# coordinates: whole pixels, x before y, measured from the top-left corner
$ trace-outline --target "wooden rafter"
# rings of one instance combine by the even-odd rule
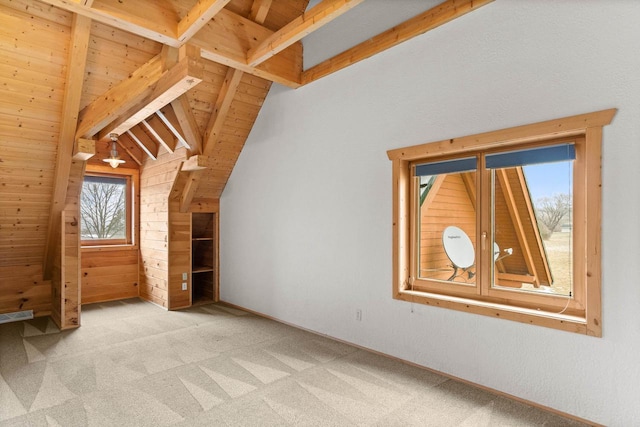
[[[184,94],[171,103],[173,112],[184,134],[185,142],[192,153],[197,154],[202,154],[202,138],[195,117],[194,117],[186,94]],[[169,121],[171,121],[170,111],[162,111],[161,114]],[[175,124],[173,127],[176,128]]]
[[[55,178],[43,263],[43,270],[45,278],[50,276],[53,262],[53,252],[55,244],[54,240],[60,223],[60,216],[65,203],[74,147],[76,129],[82,92],[82,86],[88,49],[91,27],[91,20],[82,16],[74,15],[72,25],[71,45],[69,50],[67,71],[57,155],[56,159]]]
[[[141,122],[141,124],[154,139],[170,153],[174,152],[177,144],[177,140],[173,134],[165,126],[161,119],[156,115],[154,115],[149,118]]]
[[[273,34],[263,41],[257,46],[249,50],[247,57],[247,63],[251,66],[255,66],[272,57],[314,31],[358,5],[365,0],[324,0]]]
[[[127,133],[120,135],[117,142],[120,147],[125,150],[130,157],[134,160],[134,162],[140,166],[143,164],[144,156],[143,150],[140,147]]]
[[[524,229],[523,220],[518,210],[516,201],[507,174],[504,168],[496,171],[501,188],[506,201],[507,208],[513,224],[518,242],[529,273],[533,276],[533,283],[536,288],[540,285],[540,279],[536,267],[531,246]]]
[[[230,0],[198,0],[197,2],[182,20],[177,25],[177,37],[180,42],[185,43],[213,18]]]
[[[303,72],[302,77],[302,84],[304,85],[358,62],[424,33],[485,5],[494,0],[448,0],[390,29]]]
[[[156,112],[156,114],[170,132],[176,137],[177,143],[189,150],[191,149],[183,134],[182,128],[171,106],[169,104]]]
[[[126,131],[126,133],[152,160],[157,160],[158,152],[158,147],[155,143],[140,127],[136,126]]]

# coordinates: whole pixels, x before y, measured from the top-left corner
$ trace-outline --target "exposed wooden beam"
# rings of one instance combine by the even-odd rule
[[[167,128],[176,138],[178,143],[182,146],[188,150],[192,150],[189,144],[186,140],[181,126],[171,106],[167,105],[155,113],[162,121]]]
[[[243,73],[235,69],[229,68],[226,75],[221,88],[219,92],[204,135],[203,155],[209,155],[213,149],[217,138],[224,124],[237,89],[242,78]]]
[[[80,114],[81,121],[76,132],[77,137],[90,138],[110,122],[130,109],[152,93],[154,85],[159,81],[163,72],[163,62],[159,54],[132,73],[130,77],[113,87],[82,110]]]
[[[262,24],[265,20],[272,3],[272,0],[254,0],[252,4],[250,15],[251,19],[256,22]]]
[[[397,26],[390,29],[303,72],[302,77],[302,85],[307,84],[381,52],[403,42],[437,27],[492,2],[494,0],[448,0],[408,20]]]
[[[86,161],[95,155],[95,140],[89,139],[85,139],[81,138],[76,141],[73,156],[73,160]]]
[[[74,147],[76,129],[81,98],[91,27],[91,20],[83,16],[75,15],[73,17],[64,93],[54,179],[54,183],[43,263],[43,273],[45,278],[50,277],[52,272],[54,249],[56,244],[55,240],[60,224],[60,219],[65,203]]]
[[[173,112],[183,132],[186,146],[194,154],[202,154],[202,137],[199,130],[198,125],[193,114],[186,94],[184,94],[171,103],[172,111],[162,111],[158,112],[168,121],[171,121],[170,113]],[[175,125],[171,127],[175,128]]]
[[[99,139],[107,139],[110,133],[115,133],[119,135],[153,114],[158,110],[166,105],[195,86],[202,81],[203,73],[203,63],[197,58],[186,56],[168,71],[164,73],[152,90],[150,95],[141,102],[136,105],[133,110],[129,109],[126,114],[121,115],[115,120],[101,130],[99,135]]]
[[[187,161],[183,162],[181,167],[181,171],[196,171],[203,170],[209,167],[211,163],[209,160],[211,158],[201,155],[195,155],[190,157]]]
[[[256,46],[250,49],[247,55],[247,63],[251,66],[255,66],[272,57],[309,34],[358,5],[365,0],[323,0],[322,2],[289,23]]]
[[[264,40],[271,36],[274,32],[253,21],[223,9],[189,41],[202,49],[202,57],[215,62],[232,67],[247,73],[294,88],[299,87],[302,73],[302,46],[300,42],[295,43],[277,55],[254,67],[247,64],[246,60],[248,51],[257,46]]]
[[[283,52],[255,67],[249,66],[246,61],[248,51],[273,34],[272,30],[264,27],[258,23],[223,8],[194,34],[190,36],[189,41],[203,49],[202,58],[240,69],[245,72],[295,88],[301,86],[302,64],[302,43],[295,43]],[[107,2],[97,2],[91,7],[69,0],[43,0],[46,3],[77,14],[85,16],[110,26],[174,47],[179,47],[184,44],[178,37],[178,22],[166,24],[168,18],[156,19],[127,12],[123,7],[142,9],[136,2],[122,2],[117,8]],[[144,2],[150,13],[156,11],[154,5],[148,0]]]
[[[105,7],[106,5],[96,1],[87,2],[75,0],[43,0],[44,3],[81,15],[102,23],[173,47],[179,47],[181,44],[177,37],[177,20],[174,26],[168,26],[159,20],[149,16],[145,17],[132,14],[122,10],[116,13],[113,7]],[[135,2],[119,2],[122,4],[132,4],[132,7],[144,8],[148,13],[154,10],[154,5],[148,2],[142,7],[139,0]]]
[[[177,33],[178,39],[181,43],[185,43],[215,16],[230,0],[199,0],[191,9],[183,19],[177,24]]]

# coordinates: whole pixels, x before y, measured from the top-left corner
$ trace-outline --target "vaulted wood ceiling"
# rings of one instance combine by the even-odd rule
[[[324,0],[306,11],[308,0],[0,0],[0,144],[0,166],[2,215],[0,219],[0,268],[41,264],[53,238],[53,224],[63,208],[73,158],[86,158],[92,155],[90,140],[95,140],[95,154],[88,163],[98,163],[109,154],[109,133],[118,133],[119,152],[129,167],[140,167],[148,157],[153,159],[160,151],[186,147],[189,158],[182,170],[190,175],[179,197],[184,210],[197,198],[219,198],[273,81],[295,89],[414,37],[492,1],[488,0],[447,0],[421,14],[307,70],[303,70],[302,38],[344,13],[358,13],[356,6],[364,0]]]

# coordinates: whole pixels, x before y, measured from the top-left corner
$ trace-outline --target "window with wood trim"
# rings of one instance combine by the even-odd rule
[[[600,285],[601,155],[602,127],[612,120],[615,109],[389,151],[389,158],[393,161],[394,195],[394,298],[460,310],[597,336],[601,336]]]
[[[81,242],[83,246],[128,245],[134,244],[134,182],[137,182],[137,170],[120,169],[116,172],[105,171],[105,168],[93,167],[85,173],[81,195],[80,213],[81,223]]]

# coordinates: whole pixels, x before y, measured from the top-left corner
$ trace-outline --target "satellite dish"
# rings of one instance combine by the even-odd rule
[[[471,240],[467,234],[461,229],[455,226],[449,226],[445,228],[442,236],[444,249],[447,255],[455,267],[466,269],[472,266],[475,262],[475,251]]]
[[[500,254],[500,249],[497,243],[494,242],[494,246],[493,244],[494,250],[494,262],[497,261]]]

